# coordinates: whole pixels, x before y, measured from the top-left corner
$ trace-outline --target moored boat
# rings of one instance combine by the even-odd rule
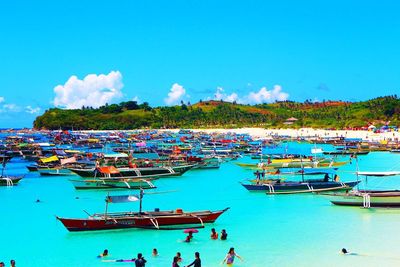
[[[346,193],[342,193],[322,194],[325,196],[335,205],[346,206],[355,206],[368,208],[373,207],[382,207],[387,208],[392,207],[396,207],[400,208],[400,190],[361,190],[359,191],[351,191]]]
[[[0,186],[12,186],[18,184],[19,182],[23,177],[16,177],[4,176],[0,176]]]
[[[194,167],[196,165],[179,165],[181,166],[165,167],[157,167],[135,168],[129,168],[131,167],[123,168],[118,168],[118,173],[111,173],[110,177],[118,177],[122,176],[132,178],[142,176],[152,176],[156,177],[163,176],[179,176],[183,174],[187,171]],[[68,169],[82,177],[98,177],[101,172],[98,171],[99,168],[70,168]],[[99,167],[102,168],[107,168],[105,167]]]
[[[226,208],[222,210],[212,211],[207,210],[201,211],[186,212],[181,209],[162,211],[156,209],[153,211],[142,211],[142,205],[143,191],[142,189],[138,195],[114,196],[108,196],[106,199],[106,209],[105,213],[98,213],[90,215],[87,219],[57,217],[67,229],[69,231],[83,231],[108,230],[130,228],[163,229],[167,230],[176,229],[182,229],[182,226],[186,227],[189,225],[203,228],[205,223],[212,223],[216,221],[220,215],[230,208]],[[107,212],[109,203],[128,202],[132,201],[140,201],[140,207],[139,212],[117,212],[111,213]]]
[[[281,182],[279,178],[268,182],[247,184],[245,183],[241,183],[243,187],[250,191],[260,192],[264,192],[268,194],[290,194],[309,193],[313,193],[331,191],[343,191],[350,190],[360,182],[358,181],[346,182],[326,181],[326,182],[319,180],[310,180],[302,182],[293,181]]]
[[[133,189],[151,189],[156,188],[152,182],[148,180],[142,179],[127,179],[114,178],[110,179],[85,179],[81,180],[73,179],[75,180],[70,180],[76,189]]]

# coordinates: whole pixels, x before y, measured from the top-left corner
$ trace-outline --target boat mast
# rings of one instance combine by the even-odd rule
[[[143,188],[140,188],[139,197],[139,202],[140,200],[139,207],[139,216],[142,212],[142,200],[144,195],[144,191]]]
[[[359,181],[359,169],[358,158],[356,153],[354,153],[354,157],[356,160],[356,170],[357,182]],[[358,191],[359,189],[359,183],[357,183],[357,189]],[[367,181],[367,175],[366,177],[366,183]]]
[[[303,159],[303,155],[300,155],[301,165],[302,180],[303,183],[304,181],[304,167],[302,159]]]
[[[109,194],[108,192],[106,199],[105,214],[105,218],[107,218],[108,209],[109,201],[110,197],[109,199]]]

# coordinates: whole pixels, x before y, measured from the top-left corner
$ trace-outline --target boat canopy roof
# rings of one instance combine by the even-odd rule
[[[107,158],[128,158],[129,156],[128,154],[124,153],[117,153],[113,154],[104,154],[104,157]]]
[[[118,196],[107,196],[106,198],[106,202],[111,203],[120,203],[131,202],[138,201],[139,200],[139,196],[135,195],[120,195]]]

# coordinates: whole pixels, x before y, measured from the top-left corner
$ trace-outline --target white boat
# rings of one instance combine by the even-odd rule
[[[364,190],[360,191],[354,190],[356,191],[352,191],[344,193],[340,193],[324,194],[333,204],[343,206],[357,206],[366,208],[375,207],[400,207],[400,190],[386,190],[382,191],[374,190]]]

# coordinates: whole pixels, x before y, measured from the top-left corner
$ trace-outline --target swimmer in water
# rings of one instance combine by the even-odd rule
[[[227,235],[228,235],[225,229],[223,229],[221,233],[221,240],[227,240]]]
[[[349,250],[348,252],[346,248],[342,248],[341,253],[341,254],[346,255],[354,255],[355,256],[359,254],[356,253],[350,253]]]
[[[108,249],[106,249],[102,252],[104,253],[102,253],[97,257],[100,258],[107,257],[108,255]]]
[[[211,239],[215,240],[218,239],[218,234],[215,229],[216,228],[212,228],[211,231],[211,237],[210,235]]]
[[[156,248],[153,248],[152,255],[153,257],[157,257],[158,256],[158,252]]]
[[[192,238],[193,240],[193,233],[190,231],[188,234],[188,235],[185,240],[184,242],[189,242],[187,243],[191,242]]]

